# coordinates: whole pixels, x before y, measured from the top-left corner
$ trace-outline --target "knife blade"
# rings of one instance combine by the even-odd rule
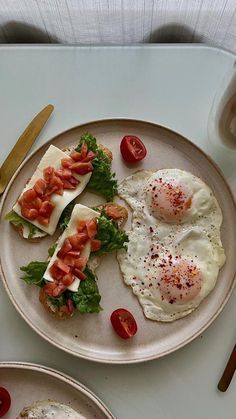
[[[21,135],[3,163],[0,169],[0,194],[2,194],[11,178],[14,173],[24,159],[30,149],[35,141],[40,132],[50,116],[54,109],[54,105],[48,104],[42,111],[37,114],[24,131]]]

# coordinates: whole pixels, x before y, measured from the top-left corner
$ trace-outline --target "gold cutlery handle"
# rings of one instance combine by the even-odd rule
[[[0,171],[0,195],[3,191],[14,173],[24,159],[40,132],[43,127],[54,109],[53,105],[50,104],[44,108],[41,112],[37,114],[21,135],[2,165]]]
[[[228,361],[222,376],[218,384],[218,389],[223,392],[225,392],[227,389],[233,377],[236,367],[236,345],[235,345]]]

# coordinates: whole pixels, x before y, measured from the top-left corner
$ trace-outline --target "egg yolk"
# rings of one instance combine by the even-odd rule
[[[197,296],[201,289],[202,280],[202,276],[200,271],[197,267],[191,260],[183,259],[177,256],[177,257],[173,259],[169,259],[161,264],[161,269],[159,277],[157,281],[157,285],[161,294],[163,300],[167,300],[170,304],[177,303],[183,303],[192,300]]]
[[[148,194],[149,200],[149,204],[152,212],[156,217],[168,222],[172,223],[181,221],[184,216],[186,212],[191,206],[192,203],[191,192],[187,186],[179,184],[175,181],[171,182],[165,182],[162,178],[158,178],[152,185],[149,185]]]

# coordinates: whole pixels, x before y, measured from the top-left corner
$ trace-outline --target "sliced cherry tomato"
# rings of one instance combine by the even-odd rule
[[[91,242],[91,251],[94,252],[100,250],[101,246],[101,240],[96,239],[92,239]]]
[[[0,388],[0,417],[2,417],[7,413],[10,408],[11,404],[11,398],[9,393],[5,388],[1,387]]]
[[[110,317],[112,325],[115,331],[121,338],[126,339],[127,339],[135,335],[137,331],[137,324],[132,314],[127,310],[122,308],[119,308],[112,312],[111,317]]]
[[[141,140],[138,137],[130,135],[126,135],[128,136],[124,136],[122,140],[120,145],[120,149],[123,159],[128,163],[135,163],[145,158],[147,151],[145,146]]]

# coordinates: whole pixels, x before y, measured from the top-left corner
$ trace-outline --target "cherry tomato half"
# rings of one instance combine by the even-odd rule
[[[2,417],[7,413],[10,408],[11,402],[11,398],[9,393],[5,388],[1,387],[0,388],[0,417]]]
[[[132,135],[127,135],[123,137],[123,138],[120,145],[120,149],[123,159],[128,163],[135,163],[145,158],[147,151],[145,146],[141,140],[137,137]]]
[[[127,310],[122,308],[117,308],[111,315],[111,322],[114,329],[119,336],[124,339],[127,339],[135,335],[137,331],[137,324],[132,314]]]

